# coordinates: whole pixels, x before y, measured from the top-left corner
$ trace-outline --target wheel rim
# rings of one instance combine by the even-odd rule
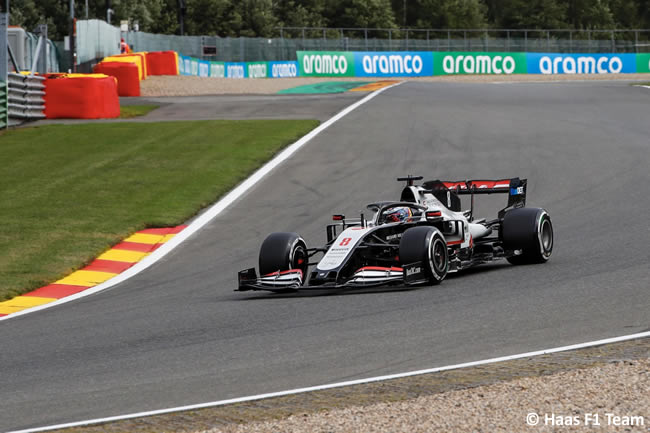
[[[553,244],[553,235],[551,225],[549,219],[544,219],[541,226],[540,231],[540,242],[543,252],[547,253],[551,251]]]
[[[298,246],[294,251],[291,263],[291,269],[300,269],[303,273],[303,277],[305,276],[308,264],[308,257],[305,250],[302,246]]]
[[[446,245],[439,239],[435,239],[433,245],[432,257],[432,261],[435,270],[439,273],[444,272],[446,265]]]

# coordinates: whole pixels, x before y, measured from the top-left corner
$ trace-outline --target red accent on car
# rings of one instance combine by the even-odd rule
[[[447,242],[448,247],[450,245],[460,245],[462,242],[462,240],[454,240],[456,241],[451,241]]]
[[[402,272],[403,270],[402,268],[398,267],[385,267],[371,266],[367,266],[359,269],[357,272],[366,271],[389,271]]]
[[[302,270],[298,269],[292,269],[288,270],[279,272],[279,271],[263,275],[263,277],[275,276],[279,275],[283,275],[291,273],[300,273],[301,277],[303,276]]]
[[[438,217],[442,215],[441,211],[430,211],[426,212],[426,218],[434,217]]]
[[[443,182],[446,188],[450,189],[451,190],[458,188],[463,189],[467,189],[467,186],[465,181],[460,181],[456,182]]]
[[[505,188],[509,188],[510,184],[510,179],[506,179],[502,180],[497,180],[493,181],[487,180],[475,180],[470,182],[470,188],[473,187],[477,189],[486,189]]]
[[[340,221],[345,219],[344,215],[333,215],[332,218],[332,220],[336,221]]]
[[[447,182],[443,182],[446,188],[452,190],[458,189],[462,190],[466,190],[473,187],[477,189],[490,189],[503,188],[501,189],[509,188],[510,184],[510,179],[504,179],[502,180],[475,180],[467,182],[465,181]]]

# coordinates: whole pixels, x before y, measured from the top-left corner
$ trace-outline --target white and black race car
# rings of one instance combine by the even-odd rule
[[[549,214],[544,209],[525,207],[527,180],[517,178],[497,180],[429,181],[415,185],[422,177],[410,176],[396,180],[407,182],[399,201],[386,201],[369,204],[367,208],[373,215],[367,219],[362,213],[357,219],[346,219],[344,215],[333,215],[334,223],[327,226],[327,244],[319,248],[308,248],[306,243],[297,233],[272,233],[262,243],[259,255],[259,278],[253,267],[238,273],[239,291],[258,290],[281,292],[309,289],[348,288],[387,285],[437,285],[450,273],[503,258],[513,264],[545,263],[550,257],[553,247],[553,228]],[[508,194],[508,205],[498,212],[497,218],[490,220],[474,218],[474,196],[480,194],[499,194]],[[470,210],[461,211],[460,195],[469,195],[471,200]],[[322,258],[317,262],[312,262],[313,257],[322,252]]]

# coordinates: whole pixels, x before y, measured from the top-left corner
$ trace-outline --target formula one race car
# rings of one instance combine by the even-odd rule
[[[549,214],[543,208],[525,208],[527,179],[446,181],[434,180],[415,185],[422,177],[410,176],[396,180],[407,182],[399,201],[386,201],[369,204],[367,208],[373,216],[347,220],[344,215],[333,215],[334,223],[326,226],[327,244],[319,248],[308,248],[304,240],[296,233],[272,233],[262,243],[259,255],[260,278],[253,267],[238,273],[239,291],[258,290],[281,292],[310,289],[348,288],[387,285],[438,285],[447,274],[499,259],[505,259],[514,265],[546,262],[551,256],[553,245],[553,228]],[[474,218],[474,196],[480,194],[508,194],[508,205],[499,212],[496,219],[488,220]],[[470,195],[471,205],[469,210],[461,211],[461,195]],[[310,261],[318,253],[324,254],[318,263]]]

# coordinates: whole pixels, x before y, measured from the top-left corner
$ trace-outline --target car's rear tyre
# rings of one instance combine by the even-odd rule
[[[504,217],[501,229],[501,234],[505,249],[510,251],[517,250],[521,250],[521,254],[512,256],[506,259],[511,263],[517,265],[525,264],[542,263],[546,262],[551,256],[553,248],[553,226],[549,215],[544,209],[538,208],[521,208],[508,211]]]
[[[402,235],[399,248],[399,254],[400,262],[405,265],[417,262],[421,262],[425,269],[425,273],[430,284],[434,285],[438,284],[446,277],[449,267],[447,245],[444,237],[437,228],[428,226],[421,226],[408,229]]]
[[[301,269],[304,281],[307,275],[308,263],[308,257],[306,243],[298,234],[280,232],[270,234],[264,241],[260,249],[259,260],[259,269],[262,276],[270,274],[279,271],[284,271],[292,269]]]

